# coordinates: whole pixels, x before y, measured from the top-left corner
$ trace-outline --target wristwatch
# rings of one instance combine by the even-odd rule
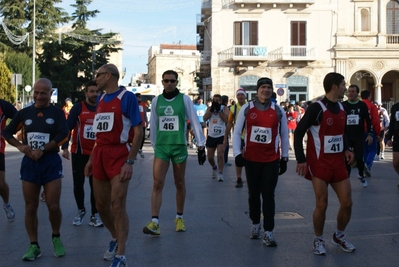
[[[128,159],[126,159],[125,162],[126,163],[130,164],[128,165],[133,165],[134,164],[134,160]]]
[[[39,145],[39,149],[44,153],[45,152],[45,148],[42,144],[40,147]]]

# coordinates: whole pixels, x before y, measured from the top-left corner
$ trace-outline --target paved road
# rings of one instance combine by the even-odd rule
[[[187,167],[187,195],[185,213],[187,232],[178,234],[174,229],[175,205],[175,192],[171,170],[168,174],[163,196],[163,204],[160,216],[161,236],[157,237],[143,235],[142,228],[151,220],[150,199],[152,187],[152,169],[153,153],[150,145],[145,144],[145,159],[139,158],[134,166],[134,176],[131,180],[127,202],[130,225],[130,230],[127,247],[127,257],[129,266],[323,266],[373,266],[386,267],[399,265],[399,192],[396,187],[396,175],[391,166],[391,151],[386,152],[386,160],[377,162],[373,166],[368,188],[364,190],[356,178],[357,170],[352,171],[353,206],[352,219],[347,229],[348,239],[358,248],[353,254],[346,253],[327,241],[327,256],[315,256],[312,252],[313,231],[312,226],[312,215],[314,204],[314,197],[310,182],[295,175],[295,160],[289,161],[287,173],[280,177],[276,192],[276,218],[275,236],[279,246],[275,248],[264,247],[261,240],[249,240],[251,222],[245,214],[247,210],[247,188],[236,189],[234,167],[226,167],[224,172],[225,182],[221,183],[211,179],[211,169],[208,163],[202,167],[197,164],[195,151],[191,149]],[[76,212],[76,206],[73,196],[70,161],[64,160],[64,173],[62,197],[63,224],[61,230],[62,239],[66,249],[66,256],[62,258],[54,258],[47,209],[42,201],[39,207],[39,240],[42,250],[42,257],[33,262],[23,262],[21,258],[28,248],[29,243],[24,224],[24,205],[19,177],[19,169],[21,154],[11,147],[7,147],[6,162],[7,178],[11,191],[11,200],[16,212],[16,220],[12,223],[0,218],[0,266],[60,267],[109,266],[110,262],[103,261],[102,256],[107,247],[110,237],[106,229],[89,227],[87,216],[82,226],[73,226],[72,221]],[[330,190],[329,205],[325,227],[325,236],[328,240],[336,228],[335,219],[338,207],[338,203],[334,193]],[[86,196],[86,208],[90,207]],[[233,162],[232,154],[229,161]]]

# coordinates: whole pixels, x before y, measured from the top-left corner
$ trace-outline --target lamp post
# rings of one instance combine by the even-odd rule
[[[35,43],[36,33],[36,21],[35,17],[36,9],[36,0],[33,0],[33,28],[32,32],[33,38],[32,45],[33,49],[32,56],[32,85],[34,85],[35,81],[35,61],[36,53],[35,51],[36,47]]]
[[[32,88],[30,85],[26,85],[25,88],[24,88],[27,93],[27,95],[28,95]],[[23,94],[22,107],[25,107],[25,101],[26,103],[25,98]],[[22,93],[24,94],[24,92]]]

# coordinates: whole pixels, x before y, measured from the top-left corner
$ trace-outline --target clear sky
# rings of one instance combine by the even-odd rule
[[[136,73],[146,73],[147,69],[148,51],[150,46],[165,43],[172,44],[180,42],[185,45],[196,45],[196,30],[197,14],[201,14],[201,0],[93,0],[91,4],[88,6],[88,10],[96,10],[101,11],[96,16],[88,21],[88,29],[103,29],[102,33],[113,32],[121,33],[123,40],[123,68],[126,68],[126,74],[122,84],[126,85],[130,82],[130,78]],[[75,4],[76,0],[62,0],[64,1],[56,5],[62,8],[71,15],[75,11],[71,4]]]

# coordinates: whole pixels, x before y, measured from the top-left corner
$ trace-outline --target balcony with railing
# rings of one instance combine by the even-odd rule
[[[211,10],[212,6],[212,0],[202,0],[202,2],[201,9],[204,10]]]
[[[269,61],[273,62],[278,61],[315,61],[317,58],[317,51],[316,47],[302,46],[284,46],[269,52],[268,57],[269,55]]]
[[[274,5],[289,4],[313,4],[317,1],[313,0],[226,0],[227,4],[269,4],[275,6],[273,7],[277,7]]]
[[[398,46],[399,42],[399,34],[387,34],[386,37],[386,43],[389,44],[397,44]]]
[[[217,55],[219,55],[219,62],[230,61],[265,61],[268,59],[267,52],[267,47],[262,46],[246,45],[236,45],[234,46],[221,52]]]

